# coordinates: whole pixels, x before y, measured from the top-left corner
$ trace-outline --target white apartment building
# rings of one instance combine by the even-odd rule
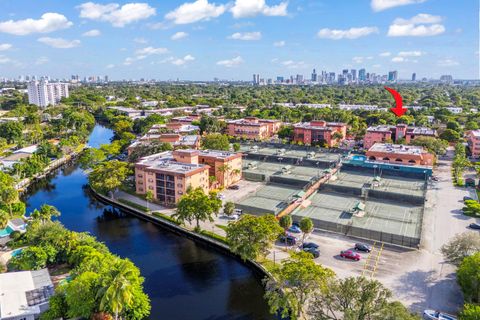
[[[67,83],[50,83],[45,80],[40,81],[33,81],[29,82],[28,87],[28,96],[30,104],[34,104],[43,108],[47,107],[49,105],[55,105],[64,97],[69,97],[69,91]]]

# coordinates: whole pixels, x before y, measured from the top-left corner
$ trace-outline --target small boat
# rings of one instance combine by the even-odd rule
[[[457,320],[457,318],[453,316],[439,311],[434,310],[430,310],[426,309],[428,310],[424,310],[423,315],[423,319],[428,320]]]

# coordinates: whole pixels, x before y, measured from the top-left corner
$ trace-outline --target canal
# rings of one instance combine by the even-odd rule
[[[268,308],[263,298],[263,289],[260,279],[247,267],[237,260],[163,229],[150,223],[117,211],[99,202],[90,195],[85,187],[87,180],[85,173],[77,165],[68,165],[31,187],[25,198],[28,213],[44,204],[55,205],[61,212],[60,221],[69,229],[80,232],[89,232],[107,245],[112,252],[122,257],[127,257],[139,267],[145,279],[145,290],[151,299],[152,309],[150,319],[187,320],[191,319],[228,320],[273,319],[268,312]],[[109,142],[113,134],[110,129],[97,125],[90,136],[89,144],[94,147]]]

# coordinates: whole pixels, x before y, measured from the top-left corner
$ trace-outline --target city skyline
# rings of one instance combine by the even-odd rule
[[[288,1],[241,0],[231,1],[172,1],[167,3],[141,2],[90,2],[74,1],[66,3],[52,0],[39,3],[28,0],[7,1],[0,16],[0,77],[16,78],[20,75],[48,75],[54,78],[66,78],[82,69],[82,75],[109,75],[110,79],[205,80],[219,79],[251,81],[253,74],[262,74],[265,79],[300,74],[310,79],[311,70],[341,73],[343,69],[366,69],[370,72],[382,75],[394,70],[398,71],[398,79],[411,79],[412,74],[416,72],[416,79],[437,79],[446,74],[456,79],[478,79],[478,4],[468,0],[452,8],[446,0],[401,0],[319,1],[292,0]]]

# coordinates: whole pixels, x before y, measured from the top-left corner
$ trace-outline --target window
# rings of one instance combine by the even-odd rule
[[[143,192],[145,190],[143,188],[139,188],[139,192]]]
[[[154,189],[153,186],[149,186],[148,189],[153,190]]]

